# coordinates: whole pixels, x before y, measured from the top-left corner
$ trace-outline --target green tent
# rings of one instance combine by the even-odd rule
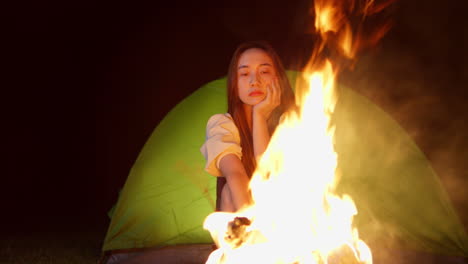
[[[359,214],[356,220],[361,236],[370,240],[381,239],[387,237],[398,238],[409,246],[419,250],[468,257],[468,238],[437,176],[424,155],[406,133],[391,117],[370,101],[348,88],[340,87],[340,96],[333,119],[336,126],[335,144],[339,159],[338,166],[343,175],[337,191],[350,194],[358,207]],[[226,90],[226,78],[206,84],[173,108],[156,128],[142,150],[130,173],[116,205],[110,212],[111,220],[103,247],[104,251],[184,244],[211,243],[210,234],[201,227],[205,217],[215,210],[216,179],[203,171],[205,161],[199,150],[205,139],[205,129],[207,121],[213,114],[226,112],[227,107]],[[297,72],[288,72],[291,82],[295,83]]]

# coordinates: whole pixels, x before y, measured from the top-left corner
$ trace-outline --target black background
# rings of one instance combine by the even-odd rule
[[[5,7],[7,29],[2,38],[6,44],[3,95],[4,168],[2,189],[3,219],[10,232],[56,229],[105,228],[108,223],[107,210],[113,205],[133,163],[146,140],[158,123],[171,108],[202,85],[225,75],[232,52],[239,43],[246,40],[267,40],[274,46],[289,69],[299,69],[308,58],[314,37],[305,33],[309,24],[308,1],[145,1],[111,2],[77,1],[38,1]],[[425,153],[441,178],[465,225],[468,208],[465,190],[468,186],[467,97],[467,10],[461,1],[426,1],[397,1],[386,14],[392,16],[394,27],[375,49],[364,53],[354,72],[345,72],[341,78],[350,87],[370,98],[399,121]]]

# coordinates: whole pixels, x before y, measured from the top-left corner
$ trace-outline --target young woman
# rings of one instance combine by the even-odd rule
[[[201,150],[207,161],[205,169],[209,173],[218,177],[217,196],[217,210],[232,212],[237,211],[251,202],[248,186],[249,180],[255,169],[257,160],[266,149],[271,135],[278,124],[280,116],[286,111],[295,105],[294,95],[279,57],[269,44],[262,42],[248,42],[240,45],[234,53],[228,71],[227,83],[228,105],[228,114],[216,114],[209,119],[206,131],[206,141]]]

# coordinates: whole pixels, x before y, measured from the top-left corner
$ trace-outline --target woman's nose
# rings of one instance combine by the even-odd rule
[[[250,86],[258,86],[260,84],[260,80],[257,75],[258,74],[252,74],[251,77],[250,82]]]

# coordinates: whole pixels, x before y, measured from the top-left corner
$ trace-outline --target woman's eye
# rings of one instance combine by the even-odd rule
[[[247,76],[249,74],[247,73],[240,73],[240,76]]]
[[[271,72],[267,71],[261,71],[262,74],[269,74]]]

